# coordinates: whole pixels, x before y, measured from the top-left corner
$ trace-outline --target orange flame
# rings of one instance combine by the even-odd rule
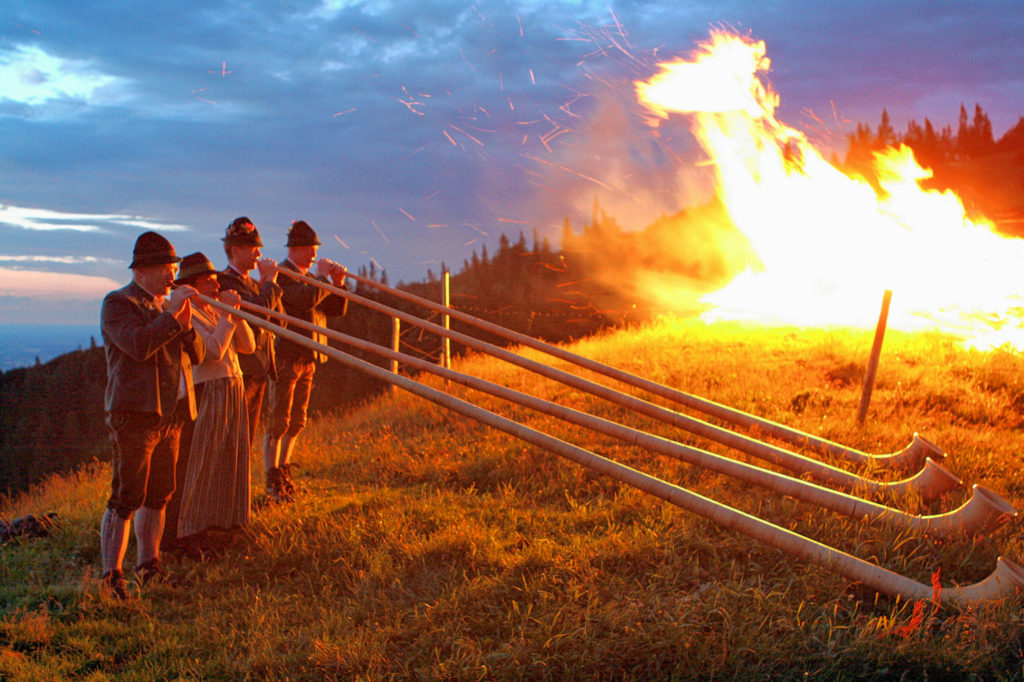
[[[888,325],[905,329],[935,328],[960,336],[976,347],[1011,346],[1024,349],[1024,300],[1017,293],[1024,264],[1024,241],[998,235],[990,222],[971,222],[956,194],[922,189],[920,183],[932,174],[918,165],[910,149],[903,146],[876,155],[879,190],[862,180],[850,177],[824,160],[803,134],[776,120],[774,113],[780,100],[760,76],[770,68],[764,43],[716,30],[690,59],[661,63],[659,74],[635,84],[639,99],[659,121],[674,112],[691,114],[693,132],[710,159],[719,195],[733,223],[748,239],[757,258],[726,287],[703,298],[712,306],[709,317],[751,319],[802,325],[875,326],[884,288],[895,292]]]

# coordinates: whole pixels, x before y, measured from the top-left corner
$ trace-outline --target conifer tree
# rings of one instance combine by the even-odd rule
[[[873,146],[876,149],[891,146],[896,142],[896,138],[895,131],[892,125],[887,109],[883,108],[879,125],[877,131]]]

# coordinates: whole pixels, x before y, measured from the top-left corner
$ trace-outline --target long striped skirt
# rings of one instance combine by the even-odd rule
[[[235,377],[206,381],[196,420],[183,491],[177,534],[179,538],[188,537],[209,528],[228,529],[247,524],[250,519],[250,489],[248,424],[242,379]]]

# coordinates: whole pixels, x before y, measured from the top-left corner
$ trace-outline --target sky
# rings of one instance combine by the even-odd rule
[[[291,220],[306,219],[321,236],[321,255],[356,269],[372,264],[394,283],[420,281],[445,266],[456,272],[475,250],[496,249],[500,234],[547,237],[556,248],[565,218],[579,231],[597,199],[623,226],[636,228],[700,200],[699,155],[684,121],[655,129],[647,124],[632,83],[653,76],[659,62],[686,56],[717,27],[766,41],[770,83],[782,101],[776,117],[841,155],[848,135],[861,121],[875,126],[886,107],[898,131],[911,119],[955,126],[960,104],[983,106],[998,138],[1024,114],[1024,2],[930,1],[807,2],[763,0],[480,1],[218,0],[164,2],[5,0],[0,5],[0,322],[88,324],[97,321],[103,294],[130,281],[131,249],[139,233],[155,229],[173,242],[180,256],[199,250],[223,266],[222,235],[233,217],[248,215],[262,233],[265,256],[281,260]]]

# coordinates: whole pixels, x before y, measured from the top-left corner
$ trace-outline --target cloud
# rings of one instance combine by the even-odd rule
[[[13,269],[0,267],[0,297],[29,297],[34,299],[75,300],[85,301],[98,300],[109,291],[122,286],[110,278],[62,273]]]
[[[67,264],[94,264],[99,263],[116,264],[120,262],[112,259],[100,258],[89,256],[60,256],[38,255],[12,255],[0,254],[0,262],[23,263],[44,263]]]
[[[0,99],[28,105],[35,108],[53,101],[69,100],[83,102],[99,101],[109,103],[122,98],[126,80],[102,72],[89,60],[63,58],[49,53],[35,45],[17,45],[12,49],[0,53]]]
[[[0,204],[0,225],[7,225],[35,231],[51,231],[68,230],[82,232],[112,232],[111,226],[128,227],[175,232],[189,231],[189,226],[151,221],[138,216],[111,214],[92,214],[65,212],[46,209],[30,208]]]

